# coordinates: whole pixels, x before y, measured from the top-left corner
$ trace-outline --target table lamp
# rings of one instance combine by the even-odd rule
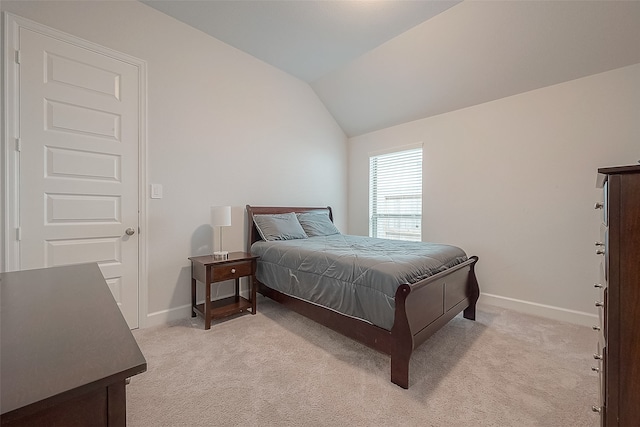
[[[213,227],[218,227],[219,232],[219,239],[220,241],[219,250],[213,253],[215,259],[228,259],[228,251],[224,251],[222,248],[222,227],[227,226],[231,226],[231,206],[212,206],[211,209],[211,223]]]

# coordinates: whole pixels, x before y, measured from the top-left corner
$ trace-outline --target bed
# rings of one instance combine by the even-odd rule
[[[402,388],[409,388],[409,363],[412,352],[445,324],[461,312],[466,319],[475,320],[476,304],[480,293],[474,269],[478,257],[466,255],[461,249],[447,245],[392,241],[340,234],[333,226],[333,213],[331,207],[259,207],[247,205],[248,221],[248,238],[247,251],[259,256],[256,278],[260,293],[313,320],[391,357],[391,381]]]

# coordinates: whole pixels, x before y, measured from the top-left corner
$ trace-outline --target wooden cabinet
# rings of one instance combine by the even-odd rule
[[[599,281],[594,285],[602,292],[596,304],[602,324],[593,327],[600,333],[594,357],[598,363],[597,370],[600,378],[601,402],[592,409],[601,414],[601,426],[640,426],[640,165],[598,169],[597,186],[603,189],[603,203],[596,203],[596,208],[603,210],[600,239],[596,244],[596,253],[601,256]]]

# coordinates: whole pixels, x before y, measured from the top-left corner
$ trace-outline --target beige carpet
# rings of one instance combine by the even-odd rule
[[[290,311],[270,300],[259,296],[257,315],[245,314],[215,322],[209,331],[204,331],[202,318],[188,319],[169,325],[134,331],[135,336],[148,362],[148,371],[133,378],[127,389],[127,417],[129,426],[541,426],[597,426],[599,417],[589,410],[597,401],[597,376],[590,370],[597,335],[588,328],[543,319],[496,308],[480,310],[476,323],[458,316],[414,352],[410,368],[410,389],[404,390],[389,382],[389,358]]]

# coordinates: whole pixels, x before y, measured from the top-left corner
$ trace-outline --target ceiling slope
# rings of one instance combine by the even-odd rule
[[[140,0],[144,3],[307,82],[311,82],[409,29],[429,19],[456,4],[462,0],[417,1],[361,0],[230,0]]]
[[[580,1],[554,2],[503,1],[489,2],[466,2],[457,5],[426,22],[402,34],[337,70],[312,83],[313,88],[348,136],[358,135],[395,125],[459,109],[640,62],[640,2]]]

